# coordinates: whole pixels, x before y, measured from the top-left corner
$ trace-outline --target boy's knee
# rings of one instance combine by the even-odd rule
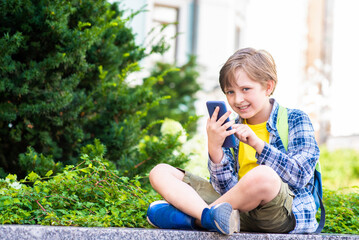
[[[249,182],[252,184],[254,188],[257,188],[260,192],[265,193],[270,193],[274,191],[279,191],[281,184],[281,180],[277,173],[271,168],[267,166],[263,165],[260,165],[252,170],[251,178]]]
[[[150,182],[153,187],[156,183],[165,181],[168,179],[176,178],[177,179],[182,180],[184,175],[185,174],[176,168],[168,164],[167,164],[162,163],[157,165],[150,171],[149,176],[149,178]]]
[[[159,176],[163,175],[163,173],[165,173],[170,166],[170,165],[162,163],[161,163],[157,165],[150,171],[149,176],[149,178],[151,183],[156,180]]]
[[[268,178],[268,180],[272,180],[271,179],[275,180],[279,179],[279,177],[277,173],[270,167],[265,165],[259,165],[253,169],[253,170],[258,173],[256,175],[259,177]]]

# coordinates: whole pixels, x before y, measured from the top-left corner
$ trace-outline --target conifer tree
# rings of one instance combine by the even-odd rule
[[[51,169],[55,170],[60,166],[56,163],[75,164],[81,147],[97,138],[107,146],[107,158],[115,163],[118,168],[122,169],[124,174],[132,175],[145,170],[157,162],[180,162],[185,160],[185,156],[173,156],[172,152],[179,144],[175,139],[168,136],[151,137],[148,133],[151,124],[144,119],[150,109],[158,104],[162,97],[152,91],[152,86],[159,80],[155,77],[147,78],[142,85],[130,85],[126,78],[129,73],[139,70],[138,62],[146,56],[145,49],[135,44],[133,34],[117,5],[108,3],[104,0],[41,0],[37,1],[25,0],[0,0],[0,151],[0,170],[24,176],[29,171],[36,170],[44,172]],[[162,43],[154,47],[150,53],[163,51]],[[148,143],[139,152],[138,145],[141,141]]]

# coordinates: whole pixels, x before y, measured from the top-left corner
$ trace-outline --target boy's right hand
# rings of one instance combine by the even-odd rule
[[[228,117],[230,116],[231,112],[227,111],[224,115],[217,120],[219,109],[217,106],[213,113],[211,118],[208,118],[206,127],[208,139],[208,150],[211,160],[215,163],[219,163],[223,157],[223,153],[222,146],[225,139],[228,136],[235,133],[237,131],[236,128],[227,131],[227,129],[235,124],[234,120],[230,121],[225,124],[223,124]]]

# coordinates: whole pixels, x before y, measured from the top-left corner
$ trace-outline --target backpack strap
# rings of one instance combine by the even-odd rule
[[[325,208],[321,197],[320,196],[319,192],[318,192],[317,188],[314,187],[315,193],[316,194],[317,194],[319,200],[321,212],[320,221],[318,226],[315,232],[314,233],[318,234],[322,232],[323,229],[325,224],[325,217],[326,219],[325,212]],[[315,171],[317,171],[316,169]]]
[[[277,121],[276,125],[278,133],[286,151],[288,150],[288,136],[289,132],[288,119],[288,113],[287,108],[283,107],[279,105],[278,113],[277,117]],[[315,232],[313,233],[319,234],[323,230],[325,223],[325,210],[324,205],[322,201],[322,191],[320,187],[320,192],[318,192],[318,188],[315,186],[313,186],[313,194],[316,194],[318,198],[321,211],[321,215],[319,224]],[[314,178],[319,178],[321,185],[321,175],[320,164],[318,160],[314,173],[315,174]]]
[[[288,119],[288,115],[287,108],[283,107],[279,105],[278,113],[277,118],[277,123],[276,125],[278,133],[282,142],[284,146],[286,151],[288,150],[288,136],[289,132]]]
[[[315,168],[314,173],[314,177],[316,181],[314,183],[313,194],[316,194],[316,204],[318,209],[320,206],[321,211],[321,215],[319,224],[315,232],[313,232],[319,234],[323,230],[325,223],[325,208],[322,199],[323,194],[322,187],[321,169],[320,162],[318,161]],[[319,201],[319,206],[317,205],[318,203]]]

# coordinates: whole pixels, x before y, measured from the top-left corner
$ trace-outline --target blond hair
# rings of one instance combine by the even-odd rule
[[[274,80],[274,86],[273,90],[270,95],[274,92],[275,87],[277,83],[277,75],[276,66],[273,58],[270,53],[264,50],[256,50],[252,48],[245,48],[237,51],[228,59],[221,69],[219,78],[220,86],[223,92],[225,92],[225,88],[231,86],[235,79],[235,75],[238,70],[243,70],[248,76],[251,80],[259,82],[264,88],[269,80]]]

